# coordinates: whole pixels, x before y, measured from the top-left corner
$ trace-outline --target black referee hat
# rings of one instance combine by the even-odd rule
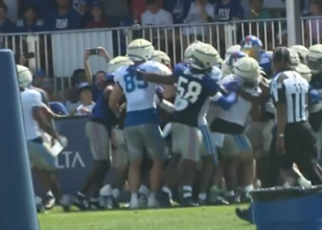
[[[272,56],[273,62],[278,62],[288,64],[292,63],[291,62],[291,52],[289,48],[284,46],[278,46],[280,47],[276,47],[273,53],[273,58]]]

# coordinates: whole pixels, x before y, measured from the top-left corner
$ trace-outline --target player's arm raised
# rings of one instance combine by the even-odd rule
[[[232,107],[231,106],[235,104],[237,100],[237,93],[235,92],[229,92],[229,93],[225,90],[226,95],[222,93],[222,87],[219,85],[217,83],[214,79],[210,78],[204,78],[203,80],[205,85],[207,86],[209,93],[210,96],[212,96],[212,100],[215,105],[217,105],[226,110],[228,110]]]

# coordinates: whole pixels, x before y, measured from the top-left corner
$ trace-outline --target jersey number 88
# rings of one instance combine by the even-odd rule
[[[189,83],[189,80],[183,77],[179,77],[179,79],[177,85],[177,95],[175,101],[175,109],[178,111],[184,110],[188,105],[190,103],[194,103],[198,100],[200,93],[201,95],[202,88],[201,84],[195,81],[190,81]]]
[[[128,74],[124,76],[125,87],[125,91],[128,93],[134,92],[136,88],[139,89],[146,89],[148,86],[148,82],[147,82],[143,80],[138,76],[132,76]]]

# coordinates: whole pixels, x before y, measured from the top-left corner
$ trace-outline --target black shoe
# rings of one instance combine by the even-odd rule
[[[240,219],[245,221],[250,222],[248,212],[249,214],[249,210],[247,209],[236,208],[235,211],[236,216]]]
[[[76,198],[74,202],[74,206],[75,206],[80,210],[82,211],[87,210],[89,209],[89,205],[84,195],[78,192]]]
[[[52,195],[48,195],[48,193],[43,200],[43,205],[46,210],[51,210],[55,205],[56,200],[55,199]]]
[[[96,200],[91,200],[90,202],[89,209],[94,211],[97,210],[104,210],[104,207],[101,207],[99,203],[98,199]]]
[[[158,198],[160,205],[160,207],[165,208],[172,207],[172,201],[170,197],[169,198],[169,194],[163,191],[160,191],[158,194],[157,200]]]
[[[36,209],[38,214],[41,213],[47,213],[43,205],[44,204],[38,204],[37,206],[36,204]]]
[[[185,207],[197,207],[199,206],[198,203],[195,202],[192,196],[188,197],[183,198],[181,204],[180,202],[180,206]]]

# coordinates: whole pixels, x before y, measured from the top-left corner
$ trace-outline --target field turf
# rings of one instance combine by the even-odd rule
[[[235,217],[234,212],[234,206],[229,207],[204,207],[183,209],[179,208],[160,210],[147,210],[133,211],[129,210],[119,211],[89,212],[78,212],[62,213],[60,210],[56,209],[47,214],[40,214],[39,219],[41,230],[124,230],[207,230],[255,230],[254,226],[240,220]]]

